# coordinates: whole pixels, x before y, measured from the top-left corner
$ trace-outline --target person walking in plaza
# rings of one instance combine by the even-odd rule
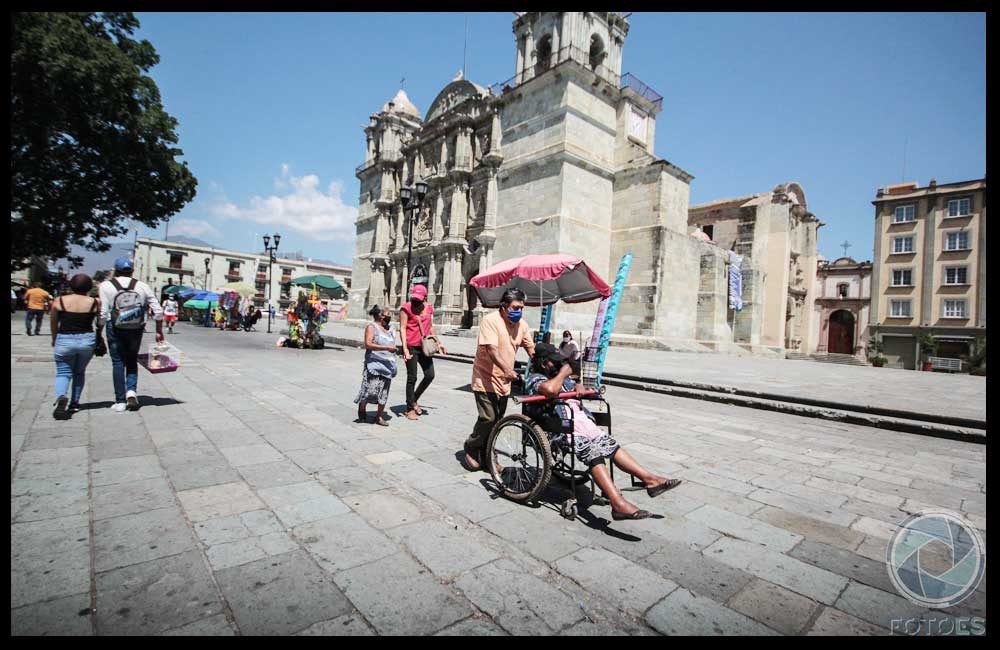
[[[55,389],[56,401],[53,417],[58,420],[69,419],[71,412],[78,410],[80,398],[84,387],[86,368],[95,353],[95,347],[104,345],[99,333],[95,332],[94,321],[100,311],[100,300],[87,296],[94,284],[87,274],[77,274],[70,279],[69,284],[72,293],[61,296],[53,302],[50,313],[51,338],[56,368]],[[70,398],[70,386],[72,382],[72,393]]]
[[[25,294],[24,298],[27,310],[25,322],[26,330],[26,335],[32,336],[32,320],[35,319],[35,328],[34,335],[40,335],[41,327],[44,313],[48,310],[52,297],[48,292],[41,288],[40,282],[33,282]]]
[[[403,354],[407,373],[406,396],[407,406],[406,417],[411,420],[415,420],[424,413],[418,402],[421,396],[434,379],[433,358],[423,352],[423,338],[429,336],[435,336],[433,325],[433,305],[426,304],[427,290],[426,286],[417,284],[411,291],[410,301],[402,305],[399,315]],[[418,387],[416,385],[418,365],[424,375]],[[440,345],[440,354],[447,354],[444,346]]]
[[[138,356],[145,324],[146,311],[151,307],[156,326],[155,341],[163,342],[163,309],[148,285],[132,277],[134,263],[128,258],[121,257],[115,261],[115,277],[101,284],[100,293],[102,326],[106,327],[107,344],[113,364],[113,379],[116,403],[110,408],[117,412],[138,410],[137,388],[138,376]]]
[[[575,362],[579,360],[581,354],[579,346],[572,338],[572,333],[568,330],[563,331],[563,340],[559,347],[560,352],[564,355],[567,361]]]
[[[498,310],[487,315],[481,320],[472,378],[472,388],[478,413],[478,418],[471,433],[464,445],[466,465],[473,470],[480,470],[483,452],[489,435],[496,422],[504,416],[510,393],[511,382],[518,377],[515,368],[515,359],[518,348],[525,348],[530,358],[534,356],[535,347],[526,324],[522,319],[525,297],[524,293],[517,289],[509,289],[503,294]]]
[[[166,324],[168,333],[173,333],[173,327],[177,320],[178,316],[178,304],[173,295],[169,295],[163,304],[163,313],[164,321]]]
[[[395,338],[390,328],[391,312],[376,305],[369,312],[374,321],[365,328],[365,357],[362,383],[358,394],[354,401],[358,404],[358,423],[367,422],[366,405],[371,402],[377,405],[375,424],[382,426],[388,426],[383,416],[384,410],[388,397],[391,380],[397,375]]]

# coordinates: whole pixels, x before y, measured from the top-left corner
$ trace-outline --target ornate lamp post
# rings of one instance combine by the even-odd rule
[[[263,235],[265,250],[269,255],[268,272],[268,333],[271,333],[273,313],[272,306],[272,266],[276,259],[276,254],[281,238],[280,234],[275,233],[274,238],[274,245],[270,246],[271,236],[267,234]]]
[[[407,215],[408,220],[407,251],[407,271],[406,292],[408,293],[410,285],[411,275],[412,239],[413,224],[416,214],[423,205],[428,189],[428,184],[422,181],[418,181],[415,185],[415,189],[407,186],[400,189],[400,193],[401,203],[404,211]]]

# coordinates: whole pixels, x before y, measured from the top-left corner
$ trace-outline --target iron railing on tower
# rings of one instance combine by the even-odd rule
[[[657,111],[662,110],[663,98],[660,94],[644,83],[631,73],[627,73],[621,77],[621,88],[629,88],[645,99],[653,103]]]

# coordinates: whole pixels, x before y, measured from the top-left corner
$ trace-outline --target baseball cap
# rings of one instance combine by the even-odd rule
[[[120,257],[115,260],[114,267],[116,271],[126,271],[133,270],[133,263],[131,259],[126,257]]]
[[[427,287],[419,284],[414,286],[411,292],[411,298],[422,300],[426,299],[428,292]]]
[[[536,357],[542,360],[550,360],[559,363],[565,362],[567,358],[557,347],[551,344],[542,342],[535,345],[535,353]]]

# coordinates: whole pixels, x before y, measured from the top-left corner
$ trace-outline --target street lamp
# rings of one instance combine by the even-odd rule
[[[204,258],[205,274],[205,291],[208,291],[209,283],[210,261],[210,257]],[[205,327],[210,327],[212,323],[212,311],[210,308],[206,308]],[[194,285],[194,272],[192,268],[192,282]],[[184,278],[182,274],[180,278]],[[212,305],[209,302],[209,307]]]
[[[272,306],[272,266],[276,259],[275,253],[278,248],[281,237],[277,232],[274,236],[274,245],[270,246],[271,236],[267,234],[263,235],[265,250],[268,254],[268,329],[268,333],[271,333],[273,313]]]
[[[400,189],[400,194],[401,202],[404,212],[408,214],[408,229],[407,242],[408,246],[407,257],[407,275],[406,290],[408,293],[411,276],[412,238],[413,223],[415,215],[423,205],[428,189],[428,184],[422,181],[418,181],[415,185],[415,189],[407,186]]]

